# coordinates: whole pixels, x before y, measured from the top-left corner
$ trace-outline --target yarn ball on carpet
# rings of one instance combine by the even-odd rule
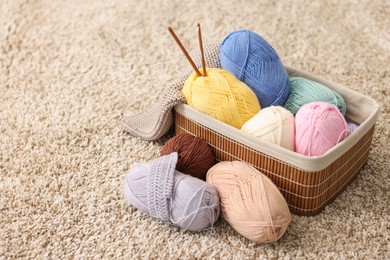
[[[176,166],[176,170],[200,179],[205,180],[207,172],[215,163],[215,157],[209,145],[202,139],[198,137],[188,134],[181,134],[170,139],[165,143],[160,152],[161,156],[170,154],[173,152],[178,152],[178,160]]]
[[[291,221],[291,215],[286,201],[276,185],[266,176],[247,163],[238,161],[224,161],[218,163],[209,170],[207,176],[207,182],[215,188],[220,196],[222,216],[238,233],[251,240],[260,243],[270,243],[275,242],[281,238],[286,231]]]
[[[145,214],[159,220],[172,222],[170,223],[183,229],[193,231],[200,231],[211,228],[220,215],[220,206],[219,197],[215,189],[204,181],[199,179],[175,170],[178,154],[175,152],[168,155],[160,157],[148,163],[141,163],[134,166],[125,177],[124,186],[124,192],[129,203]]]

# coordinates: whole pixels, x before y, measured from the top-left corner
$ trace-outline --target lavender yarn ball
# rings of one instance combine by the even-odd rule
[[[142,163],[134,166],[125,177],[124,192],[129,203],[145,214],[157,219],[170,222],[176,226],[192,231],[199,231],[211,228],[220,215],[220,206],[219,197],[215,189],[204,181],[199,179],[175,170],[178,154],[175,152],[168,155],[160,157],[148,163]]]
[[[347,126],[350,132],[351,133],[355,131],[358,127],[358,125],[354,123],[350,122],[346,124],[348,125]]]

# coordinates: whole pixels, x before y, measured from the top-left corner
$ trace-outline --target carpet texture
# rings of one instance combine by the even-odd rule
[[[311,1],[230,1],[154,1],[2,0],[0,9],[0,259],[17,258],[42,259],[93,259],[153,258],[166,259],[220,258],[229,259],[257,258],[264,259],[390,259],[390,223],[389,189],[390,127],[390,2],[381,0]],[[263,36],[276,50],[284,63],[346,86],[374,98],[380,104],[381,109],[368,162],[355,181],[335,201],[314,217],[293,217],[288,231],[277,244],[258,245],[242,237],[220,219],[213,230],[200,233],[187,232],[154,220],[129,206],[123,195],[124,175],[134,164],[155,158],[169,135],[152,142],[131,137],[122,129],[120,123],[123,117],[142,110],[154,103],[171,80],[178,77],[188,64],[166,29],[171,24],[189,51],[197,48],[196,22],[201,22],[204,42],[220,41],[230,32],[237,29],[250,29]]]

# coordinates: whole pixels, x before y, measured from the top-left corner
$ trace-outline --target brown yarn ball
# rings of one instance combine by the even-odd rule
[[[178,152],[178,161],[176,166],[176,170],[200,179],[205,180],[207,172],[215,163],[215,157],[211,149],[207,143],[202,139],[198,137],[195,137],[189,134],[182,134],[172,138],[166,142],[162,149],[160,153],[161,156],[169,154],[173,152]]]

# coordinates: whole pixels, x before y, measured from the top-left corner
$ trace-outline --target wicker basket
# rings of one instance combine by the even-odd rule
[[[341,193],[356,176],[367,161],[376,122],[378,116],[379,108],[375,101],[350,89],[319,78],[308,73],[292,68],[286,67],[290,77],[295,76],[304,77],[321,83],[338,92],[344,97],[347,107],[346,117],[360,125],[350,136],[322,156],[308,157],[288,150],[273,144],[255,138],[241,132],[237,129],[199,112],[185,104],[175,105],[175,128],[176,134],[188,133],[204,139],[211,147],[217,159],[221,161],[243,160],[247,162],[269,177],[279,188],[286,200],[292,212],[299,215],[314,215],[318,213]]]

